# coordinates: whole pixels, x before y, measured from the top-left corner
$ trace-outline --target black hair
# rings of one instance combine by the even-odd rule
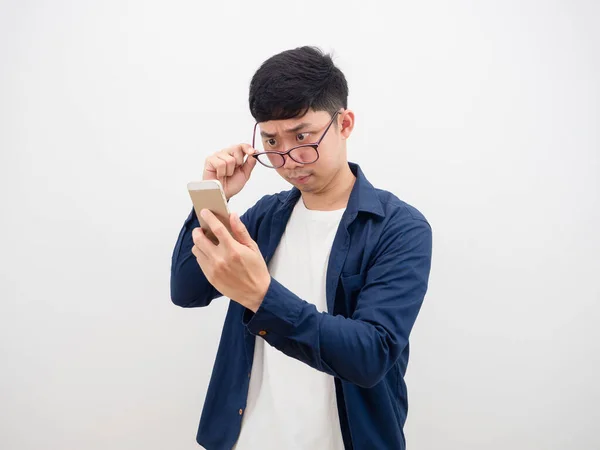
[[[329,54],[325,54],[317,47],[304,46],[282,52],[271,57],[264,62],[256,72],[251,80],[249,94],[249,102],[250,112],[257,122],[301,117],[311,109],[315,111],[327,111],[332,115],[341,108],[347,109],[348,86],[344,74],[334,64],[332,58]]]

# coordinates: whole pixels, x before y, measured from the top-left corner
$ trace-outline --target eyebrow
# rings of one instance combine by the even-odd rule
[[[308,123],[300,123],[292,128],[285,130],[284,129],[284,133],[288,134],[297,132],[305,128],[312,126],[312,124]],[[262,137],[272,138],[277,136],[277,133],[273,134],[262,131],[260,133]]]

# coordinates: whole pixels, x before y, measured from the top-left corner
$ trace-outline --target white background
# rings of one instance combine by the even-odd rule
[[[169,294],[170,256],[180,228],[191,207],[185,184],[200,178],[205,157],[233,143],[250,141],[253,122],[246,103],[251,75],[266,58],[282,50],[308,44],[331,51],[347,78],[357,127],[349,142],[349,159],[359,163],[370,180],[423,211],[434,229],[434,256],[429,292],[414,330],[408,376],[410,406],[406,432],[409,450],[599,449],[600,395],[600,238],[600,57],[599,2],[565,1],[276,2],[16,1],[0,2],[0,448],[8,450],[50,449],[196,450],[195,435],[226,308],[225,298],[204,309],[185,310],[172,305]],[[263,195],[289,187],[273,172],[258,166],[248,186],[230,205],[241,213]]]

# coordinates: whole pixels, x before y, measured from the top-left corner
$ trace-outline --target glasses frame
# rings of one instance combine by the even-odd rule
[[[259,163],[268,168],[275,169],[282,167],[286,164],[285,156],[289,156],[294,161],[302,165],[313,164],[319,159],[319,154],[318,147],[332,125],[338,114],[343,111],[337,110],[332,116],[332,118],[321,136],[317,142],[304,144],[293,147],[285,152],[273,151],[258,152],[251,155],[252,157],[256,158]],[[314,161],[307,163],[294,159],[291,153],[293,150],[304,147],[310,147],[314,149],[317,155],[316,159]],[[270,154],[276,154],[282,157],[283,163],[277,167],[260,162],[259,156],[264,155],[268,155]],[[256,129],[260,123],[256,122],[254,126],[252,144],[252,148],[255,148]]]

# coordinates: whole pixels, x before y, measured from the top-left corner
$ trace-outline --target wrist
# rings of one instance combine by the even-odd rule
[[[256,298],[251,303],[247,308],[251,310],[254,314],[260,307],[267,293],[271,283],[271,277],[269,273],[267,278],[261,283],[261,287]]]

